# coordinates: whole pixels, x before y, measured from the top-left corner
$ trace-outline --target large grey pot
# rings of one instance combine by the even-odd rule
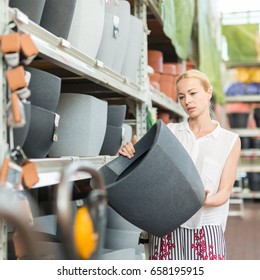
[[[29,129],[31,114],[31,103],[29,102],[23,101],[26,122],[24,126],[19,128],[13,128],[13,132],[14,146],[15,147],[19,146],[22,147],[24,143],[28,133]],[[10,140],[11,139],[8,139],[8,143]]]
[[[183,146],[163,122],[160,120],[135,144],[135,155],[131,160],[123,156],[119,156],[99,169],[104,178],[105,184],[107,188],[108,202],[110,206],[131,223],[151,234],[161,237],[171,232],[187,220],[200,209],[204,201],[205,195],[203,184],[195,166],[193,162]]]
[[[103,143],[100,151],[100,155],[106,155],[115,156],[120,148],[122,143],[122,127],[118,127],[110,125],[107,125],[107,126]]]
[[[31,114],[29,130],[24,144],[22,148],[28,158],[45,158],[47,155],[54,141],[55,121],[56,115],[54,112],[32,105],[31,106]]]
[[[9,6],[13,8],[17,8],[27,15],[29,18],[29,19],[38,24],[39,24],[41,19],[44,7],[46,0],[10,0],[9,2]]]
[[[58,130],[58,141],[54,143],[49,153],[49,157],[74,156],[95,156],[99,155],[105,135],[107,119],[107,102],[88,95],[77,93],[62,93],[60,97],[59,103],[57,108],[57,112],[60,116],[60,122]]]
[[[105,252],[101,257],[102,260],[135,260],[135,249],[133,248],[128,248],[126,249],[122,249],[113,251]]]
[[[85,54],[91,57],[95,58],[101,41],[103,30],[104,25],[105,7],[105,0],[77,0],[69,34],[68,37],[68,41],[76,48]]]
[[[61,85],[61,79],[58,77],[52,74],[42,70],[30,67],[26,67],[25,70],[31,73],[31,77],[30,82],[28,87],[31,91],[31,96],[27,99],[34,105],[45,109],[50,111],[55,112],[57,107],[60,95]]]
[[[122,127],[123,123],[125,119],[126,113],[126,105],[109,105],[108,107],[108,111],[107,124],[110,125],[120,127]]]
[[[136,17],[131,15],[130,23],[130,27],[128,41],[127,47],[121,72],[121,74],[127,77],[132,81],[134,82],[136,81],[136,77],[139,66],[141,54],[144,31],[143,26],[143,22],[139,19]]]
[[[128,1],[120,1],[120,5],[116,5],[113,0],[111,3],[106,3],[105,18],[104,27],[102,37],[99,48],[97,53],[96,58],[104,63],[108,67],[116,71],[120,72],[123,64],[124,55],[126,51],[127,43],[127,38],[129,33],[130,15],[130,5]],[[119,20],[118,28],[118,35],[116,38],[114,35],[114,23],[116,18],[120,19]]]
[[[76,3],[76,0],[46,0],[42,16],[40,23],[40,25],[55,35],[62,38],[67,39],[70,29],[73,16]]]

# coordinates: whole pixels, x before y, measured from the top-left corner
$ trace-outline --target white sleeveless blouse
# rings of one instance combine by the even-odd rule
[[[214,131],[207,135],[198,139],[195,136],[191,130],[187,121],[179,123],[171,123],[167,125],[168,127],[177,138],[187,151],[191,157],[200,175],[205,188],[209,189],[211,195],[217,192],[223,168],[227,158],[235,143],[238,137],[238,135],[221,127],[218,122],[214,121],[217,125]],[[200,228],[205,225],[220,225],[224,233],[226,225],[229,208],[229,200],[225,204],[215,207],[203,207],[198,211],[187,221],[180,226],[183,227],[193,229]]]

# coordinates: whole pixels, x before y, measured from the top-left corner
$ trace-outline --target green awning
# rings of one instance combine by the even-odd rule
[[[191,42],[191,36],[194,17],[194,13],[195,7],[194,0],[163,0],[163,30],[165,34],[171,41],[179,58],[183,60],[187,59],[189,54]]]
[[[216,41],[212,36],[211,25],[210,5],[210,1],[198,0],[198,20],[199,54],[199,69],[208,75],[209,79],[212,84],[214,93],[216,98],[216,102],[222,104],[225,102],[225,98],[221,76],[221,66],[222,62],[221,53],[217,48]]]

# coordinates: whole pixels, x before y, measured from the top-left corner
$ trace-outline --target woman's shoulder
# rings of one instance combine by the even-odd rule
[[[182,123],[184,122],[181,122],[177,123],[168,123],[167,126],[172,132],[176,132],[175,131],[182,128],[184,124]]]

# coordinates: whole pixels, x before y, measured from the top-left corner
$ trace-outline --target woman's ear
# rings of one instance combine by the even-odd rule
[[[211,87],[210,87],[207,92],[208,94],[208,99],[211,100],[213,93],[213,91]]]

